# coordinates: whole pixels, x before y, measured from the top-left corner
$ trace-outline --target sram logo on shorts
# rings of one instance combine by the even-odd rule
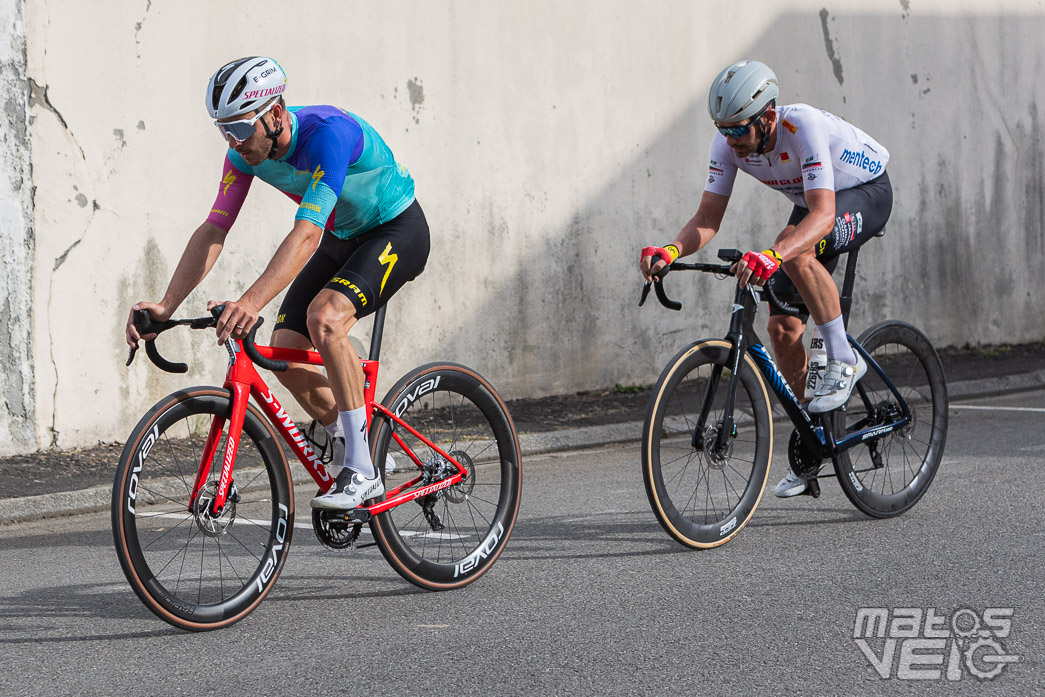
[[[412,393],[407,392],[395,407],[393,412],[397,417],[401,417],[404,411],[422,395],[436,389],[442,376],[436,376],[435,378],[426,380],[418,385]]]
[[[362,306],[366,305],[368,301],[364,293],[352,282],[338,276],[336,276],[331,279],[330,283],[334,283],[345,286],[350,290],[353,291],[360,300]]]

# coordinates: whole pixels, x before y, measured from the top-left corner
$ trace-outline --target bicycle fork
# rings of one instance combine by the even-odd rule
[[[746,349],[746,325],[750,324],[757,301],[753,291],[749,288],[742,289],[738,287],[734,302],[730,326],[726,339],[731,345],[730,353],[727,361],[730,372],[723,409],[722,423],[716,434],[714,443],[709,450],[709,454],[716,455],[726,452],[730,439],[735,435],[734,406],[741,361]],[[715,364],[712,371],[690,445],[696,449],[705,449],[708,445],[703,438],[712,403],[722,376],[723,366]]]
[[[239,499],[233,483],[233,468],[243,427],[249,395],[249,386],[238,383],[226,383],[226,387],[232,392],[232,412],[228,422],[229,429],[220,473],[208,513],[215,517],[222,516],[228,498]],[[212,464],[226,424],[226,419],[219,415],[214,415],[208,436],[198,468],[188,512],[193,513],[202,490],[206,487]]]

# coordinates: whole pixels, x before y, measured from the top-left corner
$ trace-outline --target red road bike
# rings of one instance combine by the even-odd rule
[[[288,362],[322,365],[319,353],[258,345],[253,342],[259,322],[245,339],[225,341],[229,357],[224,387],[202,386],[179,390],[160,400],[137,424],[123,450],[113,485],[112,526],[117,555],[132,589],[152,612],[175,627],[198,631],[227,627],[253,611],[272,589],[286,559],[296,521],[291,471],[279,435],[323,492],[333,481],[314,443],[303,435],[254,367],[286,371]],[[406,580],[428,590],[455,589],[470,583],[487,571],[503,551],[514,526],[521,498],[521,461],[517,433],[504,403],[490,384],[473,370],[453,363],[430,363],[407,373],[378,404],[375,399],[384,310],[376,312],[369,360],[363,360],[371,455],[386,482],[387,494],[349,512],[312,511],[312,526],[321,543],[336,550],[356,546],[365,523],[387,561]],[[155,323],[141,310],[134,321],[142,335],[178,327],[215,328],[221,307],[212,316]],[[167,372],[187,372],[187,366],[163,359],[152,340],[145,342],[148,357]],[[389,462],[396,463],[395,474],[385,474]]]

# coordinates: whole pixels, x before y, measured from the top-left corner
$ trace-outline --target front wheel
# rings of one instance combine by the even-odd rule
[[[754,514],[767,481],[772,450],[772,425],[766,389],[751,358],[745,354],[741,360],[732,413],[732,426],[726,423],[725,403],[730,374],[728,363],[731,345],[723,340],[704,340],[682,349],[667,365],[654,388],[644,426],[642,449],[643,479],[652,510],[667,533],[681,544],[699,549],[720,546],[740,532]],[[722,446],[717,446],[718,435],[725,427],[728,431]],[[707,410],[703,425],[698,424],[702,408]]]
[[[485,573],[504,550],[517,516],[521,498],[521,462],[517,433],[503,401],[485,379],[466,367],[446,362],[419,367],[400,380],[387,394],[383,406],[468,470],[468,477],[456,485],[420,496],[376,516],[371,522],[373,534],[388,563],[406,580],[428,590],[448,590],[466,585]],[[451,476],[457,469],[430,446],[397,423],[375,417],[371,433],[372,457],[384,476],[388,497],[397,491],[415,491]],[[395,473],[387,473],[389,463],[395,463]]]
[[[118,559],[130,585],[146,607],[163,620],[182,629],[199,631],[226,627],[248,615],[269,593],[284,563],[292,535],[294,513],[288,465],[272,428],[253,405],[249,405],[233,465],[233,480],[224,509],[216,514],[211,505],[224,461],[232,401],[227,390],[214,387],[197,387],[173,393],[156,404],[138,423],[122,451],[114,482],[112,498],[112,528]],[[198,471],[212,436],[217,444],[204,466],[206,475],[198,494],[193,495]]]
[[[914,506],[927,491],[940,465],[946,439],[948,419],[948,403],[945,377],[940,359],[927,337],[913,325],[897,321],[888,321],[869,328],[857,340],[879,365],[905,401],[911,413],[911,422],[906,426],[880,437],[874,437],[838,456],[838,477],[841,488],[852,503],[865,514],[879,519],[900,515]],[[856,386],[844,410],[836,412],[844,417],[844,433],[835,433],[836,441],[853,432],[891,424],[900,419],[901,409],[894,394],[873,368],[869,367],[867,373]]]

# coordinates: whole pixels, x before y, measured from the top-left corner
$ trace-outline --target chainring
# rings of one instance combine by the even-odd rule
[[[817,457],[805,446],[797,429],[791,432],[788,445],[788,457],[791,470],[798,476],[807,479],[814,477],[820,471],[822,464],[822,459]]]
[[[349,523],[344,521],[344,512],[312,509],[312,520],[313,530],[319,542],[328,549],[341,550],[354,546],[361,531],[362,523]],[[316,495],[320,495],[324,492],[320,490]]]

